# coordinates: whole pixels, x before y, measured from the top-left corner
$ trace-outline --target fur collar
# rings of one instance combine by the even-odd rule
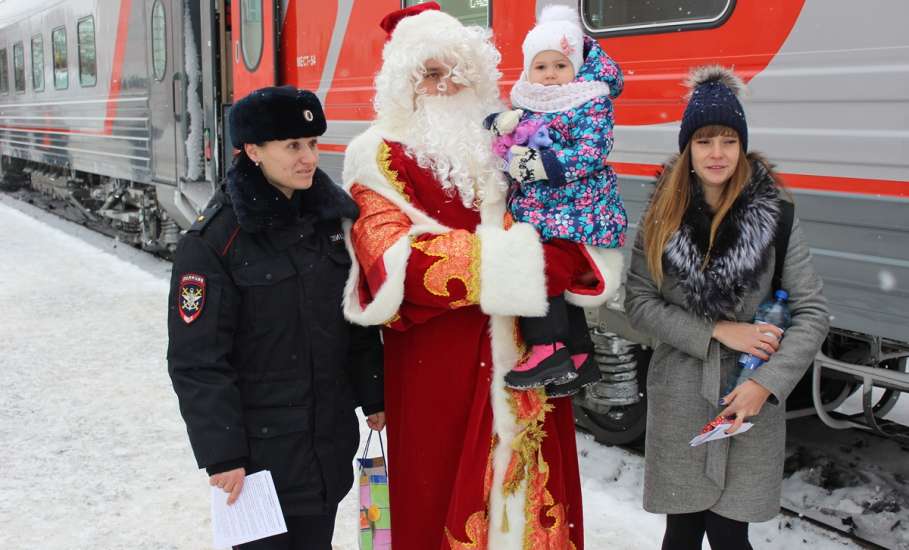
[[[688,308],[698,315],[714,320],[735,318],[735,313],[743,304],[746,294],[758,287],[759,277],[768,267],[769,253],[773,245],[779,214],[779,193],[770,168],[762,159],[755,157],[751,159],[752,175],[750,181],[719,226],[710,259],[705,269],[700,269],[707,250],[712,215],[705,201],[700,185],[692,179],[692,200],[683,217],[680,228],[668,240],[664,255],[664,268],[677,279],[685,295]]]
[[[291,199],[286,198],[277,188],[267,182],[262,173],[248,158],[242,155],[229,170],[226,180],[226,191],[230,198],[240,226],[245,231],[252,233],[286,226],[296,222],[299,217],[309,214],[321,221],[346,218],[353,220],[358,217],[359,212],[355,202],[320,169],[316,170],[312,187],[304,191],[297,191]]]

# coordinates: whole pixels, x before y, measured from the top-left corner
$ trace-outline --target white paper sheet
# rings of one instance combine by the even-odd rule
[[[246,476],[241,493],[236,502],[228,507],[227,500],[229,494],[216,487],[211,487],[211,503],[213,546],[218,549],[226,548],[286,532],[287,530],[283,515],[270,471],[265,470]]]
[[[733,422],[726,422],[716,425],[713,429],[695,436],[690,442],[690,446],[694,447],[707,442],[721,439],[741,434],[749,430],[753,425],[751,422],[743,422],[739,429],[735,433],[729,434],[724,432],[732,426],[733,426]]]

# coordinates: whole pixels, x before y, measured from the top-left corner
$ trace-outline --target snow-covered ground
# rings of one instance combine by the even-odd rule
[[[166,371],[166,307],[168,264],[129,250],[113,249],[108,241],[0,195],[0,436],[4,455],[0,462],[0,548],[21,550],[86,549],[206,549],[211,545],[207,477],[196,468]],[[641,510],[642,458],[618,448],[605,448],[581,433],[578,437],[583,483],[586,547],[593,550],[650,549],[659,547],[664,519]],[[816,550],[854,547],[844,539],[796,518],[782,517],[751,527],[755,549],[795,548],[809,543]],[[341,503],[334,542],[337,550],[356,550],[356,496],[353,492]]]

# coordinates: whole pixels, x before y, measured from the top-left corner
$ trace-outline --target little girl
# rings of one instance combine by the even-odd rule
[[[612,147],[614,119],[612,101],[622,91],[623,81],[620,69],[595,41],[584,35],[576,10],[565,6],[547,6],[523,42],[524,71],[510,92],[513,110],[487,117],[487,126],[500,138],[507,136],[521,123],[531,119],[539,119],[548,126],[552,144],[547,149],[512,145],[507,156],[507,170],[512,181],[508,206],[516,221],[532,223],[562,261],[558,271],[565,271],[562,277],[549,276],[550,307],[546,317],[520,319],[521,329],[530,350],[526,359],[505,376],[506,385],[516,388],[547,386],[549,396],[572,395],[582,386],[599,380],[599,369],[591,358],[592,348],[582,310],[565,302],[562,295],[569,282],[590,268],[582,247],[617,248],[623,246],[627,222],[625,209],[617,189],[615,172],[605,162]],[[564,284],[558,284],[552,279],[564,279]]]

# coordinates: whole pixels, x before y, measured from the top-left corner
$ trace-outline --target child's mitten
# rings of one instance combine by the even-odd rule
[[[499,136],[507,135],[514,131],[520,121],[524,111],[520,109],[513,109],[511,110],[505,111],[496,115],[489,129],[496,135]]]
[[[512,146],[510,150],[511,158],[509,162],[508,171],[512,178],[522,183],[526,183],[548,179],[539,151],[534,149],[522,146]]]

